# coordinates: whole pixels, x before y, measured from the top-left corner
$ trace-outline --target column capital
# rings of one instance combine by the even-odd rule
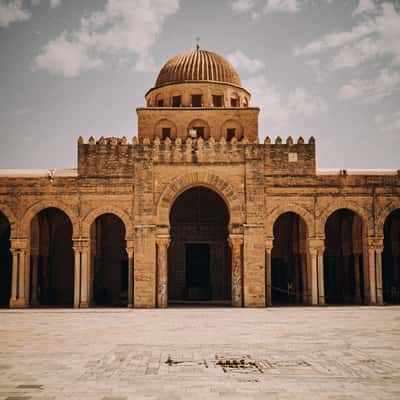
[[[90,242],[89,238],[73,238],[73,250],[75,251],[79,251],[83,252],[84,251],[88,251],[89,249]]]
[[[156,243],[158,246],[162,246],[168,248],[171,240],[170,237],[171,236],[157,236],[156,239]]]
[[[266,236],[265,239],[265,249],[267,252],[271,252],[273,247],[273,243],[274,237],[272,236]]]
[[[243,244],[243,235],[237,234],[230,234],[228,238],[228,242],[231,247],[238,246],[239,246]]]
[[[325,241],[323,237],[312,237],[310,238],[309,239],[309,249],[311,254],[313,254],[315,252],[320,254],[324,252],[325,250]]]
[[[15,239],[10,239],[10,248],[11,252],[15,251],[19,251],[29,249],[29,239],[25,238],[13,238]]]

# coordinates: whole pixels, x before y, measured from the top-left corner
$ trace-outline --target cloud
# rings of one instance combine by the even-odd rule
[[[353,16],[362,14],[372,12],[376,10],[376,5],[373,0],[359,0],[359,3],[357,7],[353,12]]]
[[[299,11],[300,9],[300,5],[298,0],[268,0],[264,8],[264,13],[266,14],[274,12],[279,12],[294,13]]]
[[[305,88],[296,88],[286,95],[282,94],[278,88],[271,82],[267,78],[263,73],[257,76],[249,79],[244,82],[244,86],[252,93],[252,104],[255,106],[260,106],[263,110],[262,118],[269,128],[269,131],[278,131],[287,128],[290,124],[293,118],[298,117],[311,117],[327,110],[327,106],[323,99],[307,92]]]
[[[382,132],[397,132],[396,136],[394,136],[398,139],[400,137],[399,132],[400,134],[400,110],[395,112],[388,116],[386,116],[382,114],[377,114],[374,116],[374,120],[375,124],[379,127]]]
[[[231,6],[232,6],[232,10],[237,13],[242,13],[251,10],[255,5],[255,0],[234,0]]]
[[[68,78],[75,77],[86,71],[97,68],[110,60],[135,56],[136,62],[134,69],[138,71],[154,70],[154,62],[150,54],[150,50],[162,30],[165,19],[179,11],[179,0],[107,0],[104,9],[81,19],[81,26],[79,30],[70,33],[64,32],[45,46],[34,60],[35,67],[57,75],[61,75]]]
[[[227,58],[232,65],[237,69],[254,74],[264,69],[265,67],[264,63],[258,59],[249,57],[240,50],[236,49],[235,51],[227,56]]]
[[[400,72],[383,69],[377,78],[372,79],[356,80],[352,80],[340,87],[338,94],[338,98],[345,100],[360,98],[364,102],[375,102],[400,90]]]
[[[314,56],[328,50],[338,51],[333,59],[332,69],[339,69],[347,67],[354,67],[370,61],[375,61],[377,57],[388,57],[393,65],[400,66],[400,48],[399,44],[400,30],[400,15],[391,3],[382,3],[379,14],[371,16],[365,18],[350,31],[336,32],[328,34],[319,39],[312,41],[301,48],[297,48],[293,51],[295,56]]]
[[[31,0],[30,2],[32,7],[36,7],[40,5],[40,0]]]
[[[61,0],[50,0],[50,6],[51,8],[55,8],[61,5]]]
[[[23,8],[23,0],[0,0],[0,27],[5,28],[9,27],[12,23],[24,21],[30,19],[31,15],[29,11]]]

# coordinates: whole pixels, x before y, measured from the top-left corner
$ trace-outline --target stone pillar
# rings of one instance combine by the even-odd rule
[[[273,242],[273,238],[268,238],[267,237],[265,246],[266,252],[266,272],[265,276],[266,286],[266,306],[268,307],[272,306],[272,254]]]
[[[379,305],[383,305],[383,291],[382,270],[382,262],[383,244],[383,240],[377,240],[375,251],[376,253],[376,303]]]
[[[29,290],[26,286],[29,281],[29,277],[27,277],[28,269],[27,263],[28,265],[27,257],[29,257],[28,240],[26,239],[12,239],[10,251],[11,251],[13,257],[12,276],[12,286],[10,304],[10,308],[24,308],[29,306]]]
[[[135,263],[134,286],[134,308],[152,308],[156,307],[156,288],[157,284],[156,279],[156,266],[157,262],[156,257],[156,246],[155,237],[156,225],[141,225],[135,224]]]
[[[18,254],[17,250],[13,249],[11,249],[12,257],[12,285],[11,292],[10,307],[12,307],[16,306],[18,294],[18,272],[19,267],[18,262]]]
[[[354,300],[355,304],[361,304],[361,290],[360,269],[360,259],[361,255],[360,253],[356,253],[352,256],[354,256],[354,269],[355,289],[355,295]]]
[[[74,308],[85,308],[89,306],[89,289],[90,291],[89,282],[90,278],[89,273],[89,240],[80,238],[73,240],[74,260]]]
[[[242,257],[242,253],[243,237],[240,235],[231,234],[229,237],[229,243],[231,248],[232,256],[232,267],[231,271],[232,277],[232,306],[237,307],[243,307],[243,276]]]
[[[323,305],[325,304],[325,300],[324,279],[324,247],[320,246],[317,251],[317,258],[318,280],[318,303],[319,305]]]
[[[126,250],[128,257],[128,307],[133,309],[134,305],[134,292],[133,294],[134,286],[134,268],[133,264],[134,256],[134,252],[133,241],[132,243],[128,243],[127,246]]]
[[[157,249],[157,308],[168,308],[168,249],[170,241],[170,237],[156,237]]]
[[[368,248],[368,254],[369,276],[370,298],[370,304],[376,304],[376,274],[375,253],[375,248],[373,245],[369,245]]]
[[[81,291],[80,308],[87,308],[89,305],[89,282],[90,278],[89,273],[89,248],[87,244],[85,245],[82,244],[81,251]]]
[[[311,304],[314,305],[318,305],[318,267],[317,258],[318,254],[317,249],[313,248],[310,249],[311,265]]]
[[[81,288],[81,255],[80,248],[75,246],[73,247],[74,253],[74,308],[79,308],[81,294],[80,296]]]

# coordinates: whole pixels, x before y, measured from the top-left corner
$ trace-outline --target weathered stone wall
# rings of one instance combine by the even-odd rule
[[[56,207],[65,212],[72,222],[74,246],[81,254],[87,254],[90,238],[90,227],[96,217],[105,213],[113,213],[123,220],[126,230],[126,244],[130,255],[134,248],[134,304],[138,307],[156,307],[157,268],[158,241],[169,237],[169,211],[177,196],[190,187],[205,186],[217,192],[226,202],[230,215],[229,227],[232,246],[243,261],[243,305],[248,306],[265,306],[265,252],[273,237],[273,225],[279,215],[291,210],[303,218],[307,226],[310,259],[318,256],[323,248],[326,220],[336,209],[347,208],[357,213],[362,218],[364,255],[367,265],[374,262],[369,249],[380,249],[383,236],[383,224],[388,215],[400,206],[400,174],[372,175],[315,175],[315,146],[313,142],[292,144],[291,140],[285,143],[262,144],[234,141],[226,144],[225,140],[171,141],[150,140],[145,137],[129,144],[124,140],[110,139],[84,144],[81,139],[78,146],[79,158],[77,176],[63,177],[55,175],[54,179],[43,177],[0,177],[0,210],[11,223],[11,249],[23,257],[29,253],[30,222],[40,211],[48,207]],[[289,159],[289,153],[297,153],[297,161]]]

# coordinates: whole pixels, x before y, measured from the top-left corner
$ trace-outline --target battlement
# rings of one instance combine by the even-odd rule
[[[265,174],[269,176],[274,175],[291,175],[295,176],[302,175],[316,175],[316,160],[315,137],[310,137],[307,144],[302,137],[299,137],[296,144],[290,135],[284,144],[279,135],[272,144],[271,139],[267,136],[264,142],[265,146]]]
[[[315,149],[315,140],[312,136],[306,144],[301,136],[295,144],[290,136],[283,145],[281,137],[277,137],[273,144],[268,136],[262,145],[258,140],[250,141],[245,137],[240,140],[234,138],[228,142],[222,136],[218,141],[212,137],[208,139],[187,137],[183,139],[179,138],[162,140],[157,137],[153,139],[148,137],[140,138],[134,137],[130,143],[126,137],[119,138],[113,137],[95,139],[91,136],[86,144],[81,136],[78,140],[78,175],[83,176],[133,176],[135,163],[145,159],[154,163],[164,164],[233,163],[241,163],[248,159],[264,159],[266,175],[308,175],[316,173]]]

